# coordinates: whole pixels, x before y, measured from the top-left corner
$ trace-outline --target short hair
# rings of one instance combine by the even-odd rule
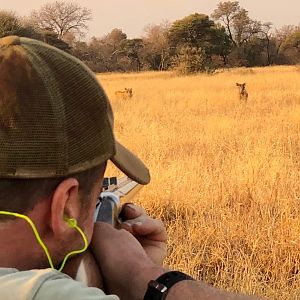
[[[66,177],[54,178],[24,179],[9,178],[9,179],[0,178],[0,210],[8,211],[23,214],[31,211],[38,202],[51,196],[59,184],[64,180],[68,178],[74,178],[78,180],[79,184],[79,191],[80,201],[82,201],[83,207],[89,207],[90,201],[90,194],[97,181],[100,180],[100,174],[104,170],[106,163],[100,165],[84,171]],[[0,221],[4,221],[12,218],[6,216],[0,215]],[[103,183],[99,181],[99,186]]]

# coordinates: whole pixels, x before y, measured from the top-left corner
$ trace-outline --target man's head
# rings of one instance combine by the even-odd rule
[[[92,72],[77,59],[55,48],[38,41],[13,36],[0,39],[0,209],[30,214],[40,227],[42,226],[41,218],[44,218],[44,235],[58,240],[70,230],[65,228],[64,215],[80,219],[86,226],[87,233],[90,237],[92,222],[92,210],[101,188],[101,182],[108,158],[127,175],[141,184],[147,184],[150,179],[148,170],[140,160],[115,140],[113,130],[113,117],[110,104],[103,90]],[[82,209],[87,211],[85,219]]]

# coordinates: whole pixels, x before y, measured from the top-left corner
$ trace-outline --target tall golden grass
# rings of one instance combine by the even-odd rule
[[[169,254],[165,263],[175,269],[182,270],[217,287],[232,291],[244,292],[273,299],[300,299],[300,89],[300,71],[295,67],[272,67],[264,68],[226,70],[214,75],[198,75],[178,78],[171,73],[112,74],[97,75],[111,101],[115,114],[116,137],[141,157],[151,169],[152,183],[144,188],[136,199],[153,216],[162,218],[167,226],[169,237]],[[133,99],[124,102],[114,98],[114,91],[126,87],[133,87]],[[236,82],[246,82],[249,95],[248,104],[240,103]],[[117,172],[110,166],[110,175]]]

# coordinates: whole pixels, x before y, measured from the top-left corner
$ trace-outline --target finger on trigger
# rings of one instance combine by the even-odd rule
[[[129,219],[123,222],[124,223],[128,225],[128,226],[132,226],[137,223],[143,223],[150,217],[143,215],[142,215],[138,217],[133,219]]]
[[[140,224],[142,222],[136,222],[136,223],[132,225],[133,231],[135,235],[142,235],[147,236],[145,235],[153,236],[151,237],[160,241],[164,241],[167,240],[167,235],[165,227],[162,221],[160,220],[153,219],[149,218],[147,218]]]
[[[126,230],[132,234],[134,234],[132,226],[132,224],[128,222],[122,222],[121,225],[121,229],[125,229]]]
[[[123,205],[122,212],[121,211],[122,218],[124,221],[137,218],[138,217],[142,215],[147,215],[146,211],[141,207],[138,206],[131,203],[127,203]]]

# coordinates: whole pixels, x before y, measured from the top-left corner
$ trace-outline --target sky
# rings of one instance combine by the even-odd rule
[[[165,20],[172,22],[193,13],[204,13],[210,15],[220,1],[218,0],[111,0],[107,1],[99,0],[75,0],[69,2],[75,2],[84,7],[91,9],[93,14],[93,19],[89,24],[89,31],[86,38],[94,36],[100,37],[108,33],[114,28],[120,28],[126,33],[129,38],[142,37],[144,29],[148,24],[158,24]],[[300,25],[300,0],[240,0],[240,5],[248,11],[251,18],[264,22],[272,22],[276,28],[286,25]],[[40,0],[29,0],[25,1],[19,0],[0,0],[0,9],[10,10],[14,11],[21,16],[29,15],[32,10],[38,9],[44,4],[48,2],[55,2],[55,0],[46,1]]]

